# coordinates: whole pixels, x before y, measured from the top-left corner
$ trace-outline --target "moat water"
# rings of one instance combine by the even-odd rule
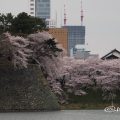
[[[14,113],[0,113],[0,120],[120,120],[120,112],[109,113],[105,112],[103,111],[105,110],[65,110],[61,111],[47,112],[24,112],[20,113],[22,112]]]

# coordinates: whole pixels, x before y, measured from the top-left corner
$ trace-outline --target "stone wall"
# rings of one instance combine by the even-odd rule
[[[59,105],[57,101],[57,99],[51,91],[49,87],[48,88],[48,84],[42,73],[38,67],[34,65],[28,65],[30,66],[26,69],[21,69],[17,70],[13,68],[10,64],[6,64],[6,65],[1,64],[0,67],[0,111],[31,111],[50,110],[59,110]]]

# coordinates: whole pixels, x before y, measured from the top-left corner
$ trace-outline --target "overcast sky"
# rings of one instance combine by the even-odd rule
[[[115,48],[119,50],[120,50],[120,6],[120,0],[83,0],[84,16],[84,24],[86,27],[86,43],[88,44],[87,47],[92,53],[97,53],[101,56],[105,54],[111,50]],[[51,9],[52,13],[52,17],[55,18],[55,14],[57,10],[58,20],[58,26],[60,26],[62,22],[61,22],[63,18],[63,7],[65,2],[66,4],[67,19],[67,24],[70,25],[80,25],[80,0],[51,0],[52,2],[52,7]],[[28,12],[29,4],[29,0],[0,0],[0,12],[3,13],[11,12],[14,14],[16,14],[23,11]]]

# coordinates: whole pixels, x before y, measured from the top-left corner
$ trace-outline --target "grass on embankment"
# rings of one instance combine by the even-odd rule
[[[73,94],[68,94],[68,104],[62,104],[61,107],[62,110],[81,110],[79,109],[84,110],[88,110],[101,109],[99,110],[103,109],[102,110],[106,107],[111,106],[111,100],[105,100],[103,99],[102,92],[99,90],[95,91],[91,90],[88,90],[87,93],[89,94],[82,96],[76,96]],[[115,99],[114,101],[113,99],[114,104],[112,104],[116,107],[120,107],[120,96],[118,91],[117,96]]]
[[[65,104],[61,105],[61,110],[102,110],[109,106],[110,106],[112,105],[108,103],[104,103],[102,104],[103,103],[99,104],[101,103],[96,104],[92,103],[88,103],[84,104],[80,103],[71,103],[69,104]],[[114,104],[114,106],[119,107],[120,107],[120,104]]]

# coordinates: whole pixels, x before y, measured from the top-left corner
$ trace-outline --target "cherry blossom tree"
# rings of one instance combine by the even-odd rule
[[[6,60],[11,61],[11,62],[14,66],[16,68],[20,68],[24,67],[26,68],[28,63],[28,59],[30,55],[31,51],[32,52],[31,50],[27,48],[28,42],[27,40],[21,37],[17,36],[18,37],[12,36],[7,32],[0,36],[0,59],[2,59]]]
[[[0,36],[0,61],[4,61],[6,60],[10,62],[16,68],[23,68],[23,67],[27,68],[28,64],[35,64],[39,65],[39,66],[42,71],[44,75],[48,81],[51,88],[54,93],[61,93],[58,91],[62,91],[61,87],[59,87],[60,85],[60,83],[56,82],[56,79],[60,77],[62,69],[62,65],[61,61],[62,55],[62,49],[57,45],[57,41],[55,41],[55,39],[51,37],[51,35],[46,32],[37,32],[39,33],[31,34],[26,38],[21,37],[17,36],[16,37],[11,35],[10,33],[4,33],[4,34]]]
[[[56,40],[53,38],[52,37],[49,33],[45,32],[39,32],[35,34],[30,34],[28,37],[28,39],[29,43],[30,43],[28,47],[33,51],[31,58],[33,61],[34,62],[39,65],[42,70],[44,75],[48,81],[51,88],[53,92],[57,94],[57,95],[61,95],[62,91],[63,91],[60,86],[60,83],[55,80],[59,78],[60,78],[62,69],[63,68],[62,65],[62,61],[61,61],[63,54],[62,56],[63,51],[59,46]]]
[[[21,37],[17,36],[13,36],[8,33],[4,33],[0,38],[0,60],[1,62],[1,58],[10,61],[17,68],[27,67],[28,64],[36,64],[39,66],[48,82],[51,89],[56,95],[61,103],[64,103],[67,97],[66,97],[68,93],[71,93],[75,95],[79,95],[79,96],[88,94],[86,90],[87,89],[91,89],[96,91],[100,89],[102,91],[103,99],[111,99],[111,94],[114,99],[116,95],[116,91],[120,91],[120,60],[108,60],[104,61],[99,59],[93,59],[81,60],[72,58],[65,56],[64,57],[64,53],[57,42],[49,33],[45,32],[39,32],[37,33],[31,34],[26,38]]]
[[[76,60],[72,58],[66,57],[63,58],[64,74],[66,75],[65,88],[68,90],[66,91],[74,94],[77,95],[85,95],[87,94],[86,89],[92,89],[97,91],[98,89],[102,90],[103,94],[103,99],[111,99],[111,93],[114,98],[116,95],[116,91],[120,90],[120,60],[113,60],[105,61],[97,59],[95,60]]]

